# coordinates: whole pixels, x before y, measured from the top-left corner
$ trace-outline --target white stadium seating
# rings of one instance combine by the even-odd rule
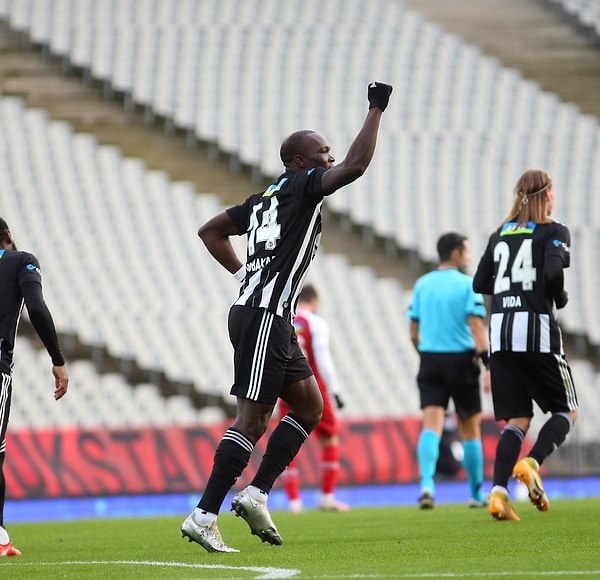
[[[15,366],[14,377],[13,401],[10,420],[11,430],[34,427],[39,428],[58,426],[77,426],[85,428],[105,427],[189,425],[211,422],[225,418],[223,412],[213,406],[200,410],[193,409],[189,398],[177,395],[165,399],[154,384],[128,385],[121,374],[99,374],[91,361],[75,361],[69,364],[70,389],[67,395],[57,402],[53,399],[54,380],[51,374],[49,357],[45,351],[33,348],[29,340],[19,337],[16,349],[18,362]]]
[[[11,147],[0,147],[8,215],[20,246],[34,249],[43,266],[45,293],[60,331],[73,332],[86,344],[107,347],[110,354],[123,360],[133,359],[144,369],[164,371],[171,380],[194,383],[198,390],[225,396],[232,381],[231,351],[226,330],[227,311],[237,292],[237,283],[210,257],[195,234],[199,225],[222,209],[215,196],[195,193],[188,183],[170,183],[160,171],[148,171],[139,159],[125,159],[114,146],[99,146],[90,134],[74,134],[65,122],[49,121],[41,110],[26,110],[18,98],[0,97],[0,128],[10,137]],[[370,415],[388,414],[396,405],[402,415],[418,411],[414,381],[417,354],[407,348],[405,295],[398,281],[376,279],[370,270],[353,268],[340,256],[322,256],[317,259],[315,279],[323,295],[323,314],[336,321],[344,340],[335,344],[336,357],[345,362],[341,373],[348,390],[348,416],[364,414],[364,398],[371,399]],[[383,314],[392,307],[401,320],[391,319]]]
[[[282,138],[295,129],[310,127],[325,133],[337,158],[344,154],[366,111],[366,84],[374,78],[395,86],[373,163],[363,178],[326,200],[329,209],[426,260],[435,261],[435,240],[445,230],[460,230],[468,234],[476,262],[490,232],[510,210],[513,183],[525,169],[535,166],[549,170],[557,190],[555,217],[569,225],[573,233],[573,266],[567,275],[572,302],[560,316],[565,329],[600,345],[600,326],[593,299],[598,275],[593,259],[600,240],[600,130],[598,121],[490,57],[402,6],[401,1],[307,0],[301,4],[271,0],[0,0],[0,18],[73,66],[161,118],[232,155],[271,178],[282,172],[277,152]],[[92,135],[74,134],[66,122],[49,121],[42,110],[26,110],[18,98],[0,96],[0,185],[2,208],[23,246],[35,252],[43,263],[47,300],[53,307],[59,329],[75,333],[87,344],[105,345],[115,357],[135,359],[143,368],[162,370],[173,380],[193,382],[197,389],[224,396],[231,381],[231,353],[226,331],[226,311],[236,292],[236,282],[208,256],[195,234],[200,223],[221,209],[215,196],[195,192],[188,183],[171,183],[163,172],[147,170],[140,160],[124,158],[116,147],[99,146]],[[417,413],[418,406],[414,380],[417,356],[408,340],[405,316],[407,291],[395,280],[377,280],[369,269],[351,267],[343,257],[319,255],[311,275],[323,294],[323,314],[331,319],[335,354],[348,395],[348,416]],[[565,5],[584,8],[588,19],[597,3],[562,0]]]

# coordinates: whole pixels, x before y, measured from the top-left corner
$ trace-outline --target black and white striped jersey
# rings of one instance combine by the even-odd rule
[[[228,209],[227,213],[239,229],[247,235],[246,275],[235,304],[265,309],[292,322],[298,295],[301,289],[309,267],[318,249],[322,227],[321,209],[324,195],[321,188],[321,178],[325,168],[314,168],[304,172],[287,172],[282,175],[262,193],[250,196],[244,203]]]
[[[510,221],[491,235],[474,277],[474,290],[492,296],[490,323],[490,349],[492,353],[502,351],[564,354],[562,335],[558,324],[556,301],[564,288],[550,290],[545,283],[547,279],[545,269],[550,260],[567,268],[570,264],[570,233],[566,226],[558,222],[542,224],[529,223],[525,226]]]

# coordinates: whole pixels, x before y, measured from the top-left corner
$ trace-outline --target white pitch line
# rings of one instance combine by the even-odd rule
[[[587,571],[571,570],[565,571],[528,571],[516,572],[512,571],[500,572],[460,573],[395,573],[391,575],[387,574],[364,574],[334,575],[302,576],[302,580],[341,580],[364,579],[374,579],[379,580],[388,578],[399,579],[447,578],[481,578],[505,576],[508,577],[547,577],[556,576],[560,577],[583,576],[589,576],[600,577],[600,570]]]
[[[600,577],[600,570],[564,570],[560,571],[505,571],[470,573],[396,573],[392,575],[384,574],[364,574],[301,576],[305,580],[341,580],[364,579],[384,579],[388,578],[401,579],[456,578],[482,578],[503,576],[510,577],[532,576],[541,577],[556,577],[589,576]],[[215,564],[194,564],[178,562],[141,561],[125,560],[116,560],[114,561],[80,561],[46,562],[19,562],[20,566],[50,566],[73,565],[119,565],[165,567],[171,567],[189,569],[240,570],[254,572],[258,574],[253,580],[281,580],[296,577],[302,570],[268,567],[238,566]]]
[[[194,564],[178,562],[139,561],[125,560],[116,560],[112,561],[72,561],[54,562],[24,563],[25,565],[36,566],[88,565],[121,565],[142,566],[165,567],[171,567],[193,569],[208,569],[241,570],[255,572],[260,575],[254,577],[255,580],[279,580],[292,578],[301,572],[300,570],[270,567],[248,566],[237,566],[214,564]]]

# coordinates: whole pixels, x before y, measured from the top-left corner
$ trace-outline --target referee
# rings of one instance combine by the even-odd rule
[[[1,379],[0,392],[0,556],[20,556],[21,552],[14,547],[4,527],[3,515],[6,491],[6,484],[3,468],[6,452],[6,435],[11,405],[13,354],[18,324],[24,303],[32,324],[47,350],[52,360],[52,371],[55,381],[54,399],[58,400],[66,394],[69,381],[64,359],[59,342],[52,317],[43,297],[40,267],[35,256],[26,252],[18,251],[7,223],[0,217],[0,375]]]
[[[450,231],[439,238],[437,247],[440,263],[437,269],[424,275],[416,281],[408,314],[410,337],[420,356],[420,366],[417,378],[422,412],[422,426],[417,449],[417,457],[421,476],[419,505],[421,509],[433,509],[435,487],[434,480],[445,416],[449,401],[453,400],[458,419],[458,430],[464,450],[463,464],[470,486],[470,507],[483,507],[487,505],[481,488],[484,470],[481,431],[480,360],[486,363],[488,354],[488,338],[483,322],[486,312],[483,297],[472,290],[472,278],[463,272],[471,260],[468,240],[466,236]],[[484,390],[489,391],[489,373],[485,372]]]

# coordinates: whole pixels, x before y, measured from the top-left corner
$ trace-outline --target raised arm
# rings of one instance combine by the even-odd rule
[[[371,161],[375,150],[380,122],[382,114],[387,106],[392,89],[390,85],[379,83],[370,83],[368,90],[369,111],[361,129],[351,144],[344,160],[326,171],[323,175],[321,184],[325,195],[329,195],[344,186],[354,181],[363,175]]]

